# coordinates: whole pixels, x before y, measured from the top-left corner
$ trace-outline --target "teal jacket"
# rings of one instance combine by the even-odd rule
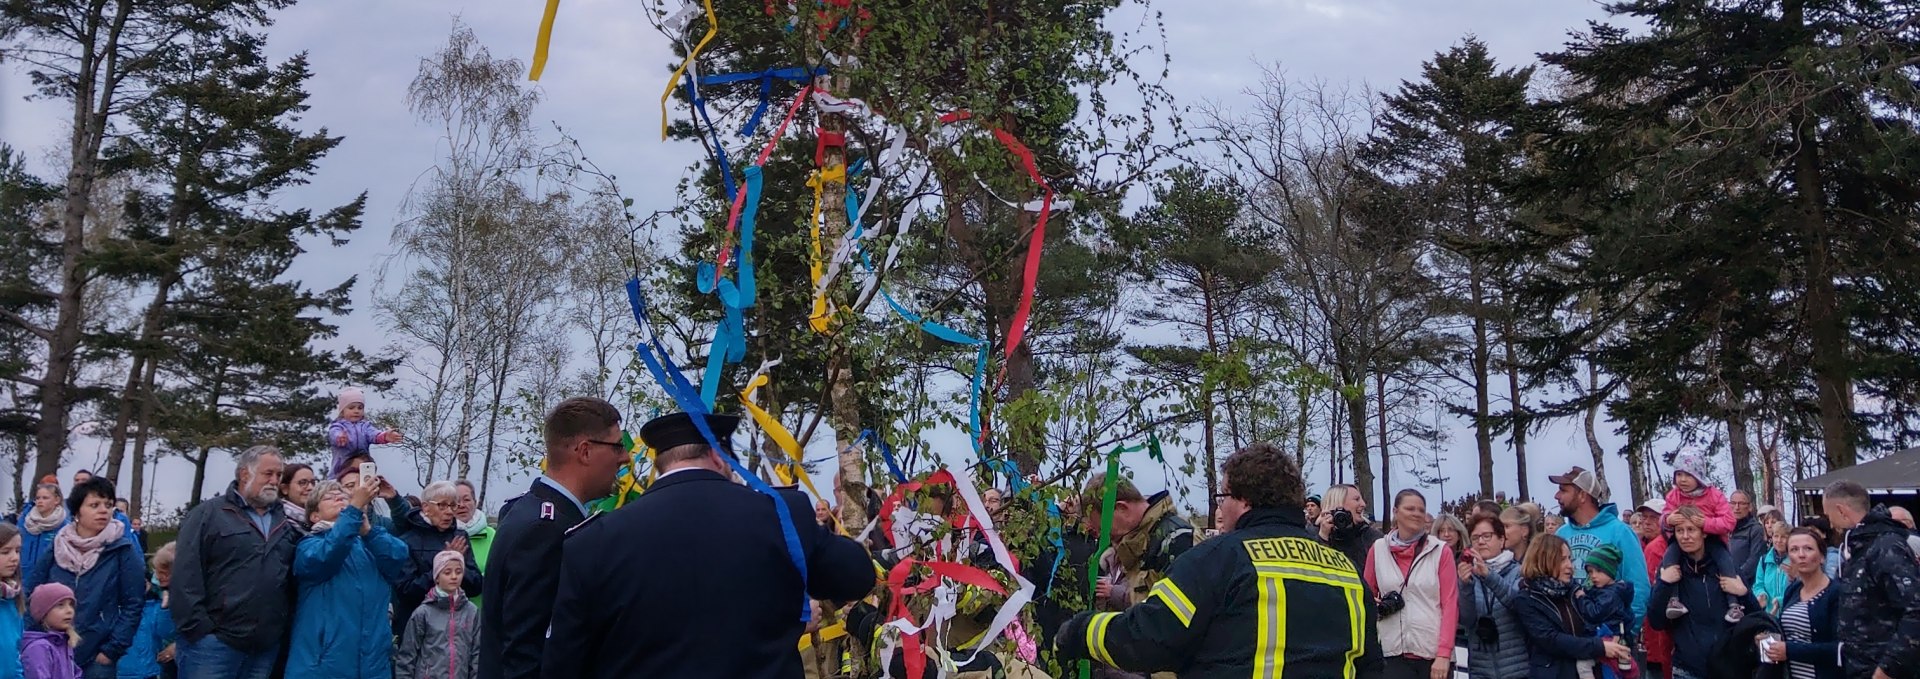
[[[345,508],[330,531],[309,535],[298,544],[293,570],[299,587],[286,675],[287,679],[388,679],[391,675],[392,635],[386,621],[393,587],[405,581],[409,564],[407,546],[376,522],[365,537],[359,533],[365,514],[353,506]]]
[[[1620,579],[1633,584],[1632,621],[1636,628],[1645,619],[1650,583],[1642,545],[1633,530],[1622,520],[1615,504],[1609,503],[1600,506],[1597,514],[1588,525],[1578,525],[1570,517],[1556,534],[1567,541],[1571,548],[1575,579],[1583,588],[1586,584],[1585,558],[1590,551],[1603,544],[1613,544],[1621,552]]]
[[[24,616],[20,610],[20,602],[16,599],[0,598],[0,648],[6,651],[0,653],[0,679],[21,679],[23,675],[20,655],[18,651],[24,632]]]

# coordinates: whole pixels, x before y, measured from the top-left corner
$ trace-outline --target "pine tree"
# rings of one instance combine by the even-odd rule
[[[1894,3],[1787,0],[1755,2],[1637,0],[1610,5],[1612,12],[1649,25],[1645,33],[1599,24],[1544,61],[1569,73],[1576,93],[1544,108],[1553,121],[1534,145],[1543,170],[1530,181],[1530,239],[1536,261],[1551,263],[1532,280],[1530,310],[1540,314],[1579,298],[1597,301],[1594,317],[1546,339],[1548,360],[1585,356],[1631,388],[1609,404],[1636,449],[1664,430],[1726,427],[1743,483],[1749,481],[1746,423],[1771,419],[1793,440],[1819,440],[1831,469],[1852,465],[1859,446],[1908,445],[1920,436],[1911,406],[1920,370],[1910,350],[1920,301],[1881,282],[1911,278],[1920,257],[1913,186],[1920,185],[1913,38],[1898,29],[1908,15]]]

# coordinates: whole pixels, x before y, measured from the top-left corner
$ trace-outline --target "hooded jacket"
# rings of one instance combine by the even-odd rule
[[[391,675],[393,643],[389,625],[382,624],[390,606],[392,588],[405,581],[409,565],[407,547],[376,522],[366,536],[358,532],[366,513],[350,505],[343,510],[330,530],[309,536],[300,543],[293,567],[299,592],[286,671],[287,679],[387,679]]]
[[[75,592],[76,606],[73,626],[82,639],[74,651],[74,657],[91,660],[101,653],[116,662],[125,655],[133,642],[138,629],[146,590],[143,559],[136,551],[130,535],[124,535],[120,540],[102,547],[95,566],[80,577],[59,565],[52,550],[43,554],[35,569],[35,583],[56,582],[67,586]]]
[[[1647,620],[1653,628],[1670,632],[1673,640],[1673,665],[1705,678],[1718,666],[1715,655],[1721,641],[1727,639],[1733,627],[1722,618],[1733,597],[1722,590],[1711,559],[1705,555],[1699,560],[1683,554],[1679,565],[1681,576],[1679,583],[1668,583],[1661,579],[1655,583],[1649,605],[1653,611],[1663,611],[1672,599],[1678,597],[1691,612],[1673,620],[1662,614],[1651,615]],[[1758,603],[1750,591],[1736,599],[1751,617],[1762,617]]]
[[[1749,560],[1742,569],[1742,576],[1752,589],[1755,596],[1769,615],[1778,617],[1790,579],[1786,571],[1786,555],[1777,553],[1769,545],[1762,553]]]
[[[211,633],[233,649],[251,652],[269,650],[286,637],[293,603],[292,564],[300,530],[285,517],[281,503],[273,502],[268,509],[271,529],[263,533],[252,517],[253,510],[239,493],[236,482],[222,496],[198,504],[184,519],[177,541],[177,558],[170,584],[171,605],[179,637],[196,642]]]
[[[20,659],[26,679],[82,679],[83,675],[75,660],[75,651],[67,645],[67,634],[40,630],[33,630],[25,633],[21,643]]]
[[[34,509],[30,504],[21,514],[17,522],[22,542],[20,552],[22,587],[23,592],[29,592],[40,583],[31,580],[33,566],[39,562],[42,556],[51,553],[54,537],[60,529],[65,527],[71,520],[70,516],[54,528],[42,533],[35,534],[28,531],[26,517]],[[65,512],[64,506],[60,511]]]
[[[411,679],[472,679],[478,675],[478,644],[480,636],[480,611],[460,592],[442,593],[436,588],[413,613],[402,635],[395,656],[396,676]]]
[[[1844,644],[1845,676],[1865,679],[1879,667],[1892,677],[1920,676],[1920,567],[1906,542],[1907,529],[1891,518],[1884,507],[1875,507],[1846,537],[1849,553],[1842,567],[1842,577],[1831,587],[1837,587],[1839,612],[1836,626],[1837,636]]]
[[[163,606],[162,591],[157,584],[149,584],[138,629],[132,645],[116,667],[118,677],[122,679],[147,679],[160,676],[163,671],[156,655],[168,645],[174,643],[175,633],[169,610]]]
[[[1580,525],[1570,518],[1556,533],[1570,544],[1574,569],[1574,578],[1580,586],[1586,585],[1585,559],[1589,551],[1603,544],[1612,544],[1620,551],[1622,558],[1619,568],[1620,580],[1633,583],[1632,621],[1640,621],[1646,618],[1650,585],[1647,579],[1647,563],[1638,538],[1631,528],[1619,518],[1619,512],[1613,503],[1599,505],[1597,513],[1587,525]]]
[[[1526,638],[1514,608],[1519,592],[1519,563],[1510,552],[1503,552],[1500,556],[1488,562],[1488,574],[1484,576],[1475,575],[1459,589],[1459,622],[1464,634],[1464,644],[1468,648],[1467,669],[1472,679],[1499,679],[1524,676],[1528,673],[1529,652]],[[1483,638],[1482,629],[1492,630],[1494,638]],[[1490,629],[1479,622],[1482,618],[1489,619]]]
[[[1746,564],[1761,557],[1773,547],[1767,537],[1765,526],[1754,516],[1736,519],[1733,529],[1728,537],[1728,545],[1736,564]]]

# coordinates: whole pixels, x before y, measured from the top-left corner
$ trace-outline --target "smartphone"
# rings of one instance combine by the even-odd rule
[[[376,463],[369,461],[360,464],[360,472],[362,483],[373,482],[377,477],[377,468]]]

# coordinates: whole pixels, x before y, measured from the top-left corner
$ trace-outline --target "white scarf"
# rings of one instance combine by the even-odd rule
[[[23,521],[26,532],[32,535],[41,535],[59,528],[68,520],[68,512],[64,506],[57,504],[52,512],[42,514],[38,509],[28,512]]]
[[[456,525],[470,537],[478,536],[488,528],[488,518],[485,512],[476,510],[473,515],[471,521],[461,522],[456,518]]]
[[[331,531],[335,524],[333,521],[318,521],[312,524],[312,535],[320,535]]]

